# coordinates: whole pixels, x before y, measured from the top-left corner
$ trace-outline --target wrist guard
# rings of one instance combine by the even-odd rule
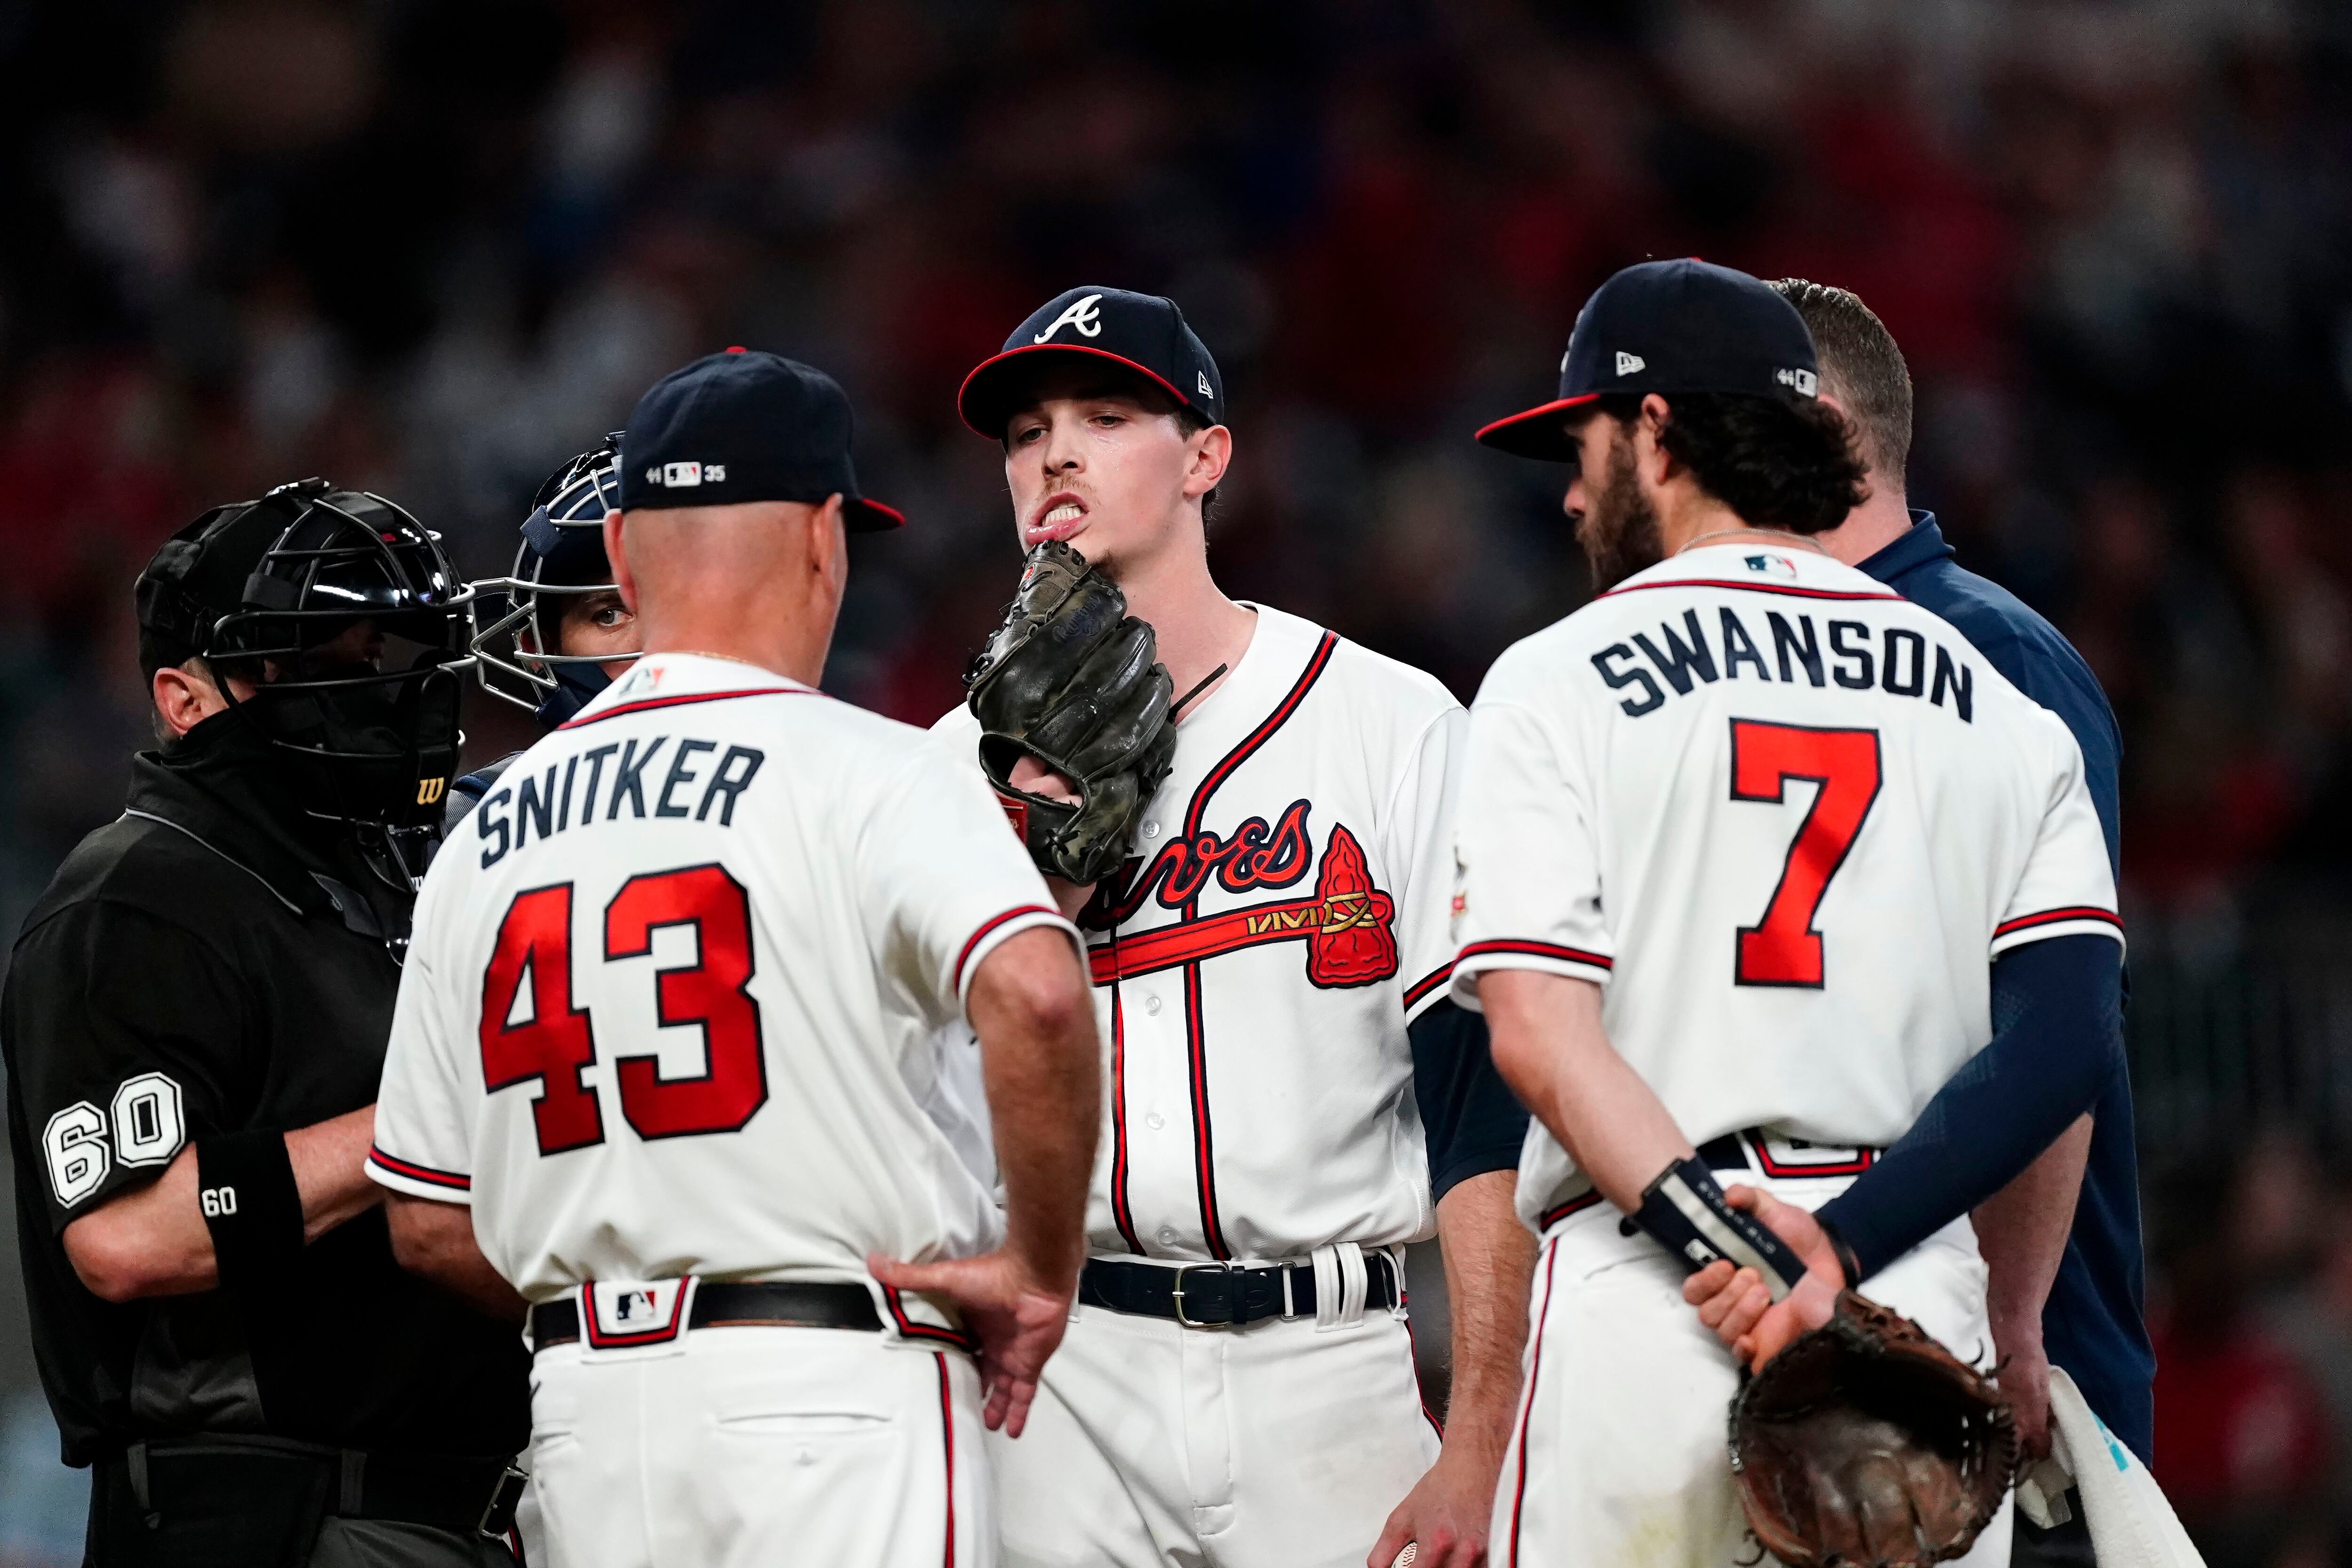
[[[1620,1225],[1626,1235],[1638,1226],[1694,1274],[1719,1258],[1757,1271],[1776,1302],[1785,1298],[1806,1271],[1805,1265],[1788,1246],[1750,1215],[1731,1207],[1706,1163],[1694,1156],[1670,1165],[1644,1189],[1640,1208]]]
[[[255,1130],[200,1140],[196,1145],[200,1206],[212,1238],[222,1286],[240,1295],[272,1287],[299,1261],[305,1243],[301,1204],[282,1131]]]

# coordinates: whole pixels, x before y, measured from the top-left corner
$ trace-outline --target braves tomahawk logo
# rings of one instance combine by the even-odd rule
[[[1319,988],[1349,988],[1374,984],[1396,974],[1400,963],[1391,896],[1375,887],[1360,841],[1343,824],[1332,826],[1310,897],[1247,905],[1124,937],[1115,929],[1157,891],[1157,901],[1169,908],[1188,909],[1212,876],[1229,891],[1286,888],[1302,880],[1314,858],[1307,825],[1311,804],[1301,799],[1286,809],[1274,825],[1252,816],[1226,838],[1209,831],[1168,844],[1143,874],[1118,891],[1107,886],[1080,923],[1113,934],[1089,950],[1092,977],[1097,985],[1131,978],[1270,942],[1301,940],[1307,945],[1307,979]]]
[[[1084,337],[1100,336],[1099,310],[1100,292],[1082,297],[1065,309],[1048,327],[1033,337],[1033,343],[1043,344],[1052,338],[1065,325],[1072,326]]]

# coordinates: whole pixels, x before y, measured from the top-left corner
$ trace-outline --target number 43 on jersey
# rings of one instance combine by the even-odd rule
[[[719,865],[709,864],[633,877],[604,908],[602,961],[609,963],[650,956],[654,931],[677,925],[695,928],[698,950],[695,964],[660,969],[654,976],[659,1025],[698,1027],[704,1037],[707,1065],[698,1077],[664,1078],[653,1054],[619,1056],[613,1069],[623,1116],[646,1140],[740,1131],[766,1101],[768,1092],[760,1009],[747,990],[753,970],[749,900],[744,889]],[[584,1069],[598,1060],[591,1013],[574,1004],[572,941],[573,885],[569,882],[520,891],[508,908],[486,973],[478,1032],[486,1089],[492,1092],[535,1081],[542,1088],[532,1111],[542,1156],[604,1142],[603,1115],[597,1094],[583,1079]],[[512,1024],[524,986],[529,986],[528,1019]]]

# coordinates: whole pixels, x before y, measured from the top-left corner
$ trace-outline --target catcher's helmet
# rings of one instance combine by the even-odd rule
[[[568,596],[616,591],[601,535],[604,516],[621,502],[616,468],[621,434],[615,431],[551,475],[534,497],[533,509],[521,525],[521,537],[510,575],[475,583],[474,630],[469,643],[481,685],[491,694],[530,711],[544,728],[552,729],[572,717],[611,682],[602,665],[616,661],[614,655],[570,655],[555,652],[563,601]]]
[[[152,559],[135,586],[139,622],[152,646],[203,657],[215,668],[223,697],[293,768],[306,809],[318,816],[382,829],[404,867],[421,868],[461,742],[458,721],[467,593],[433,534],[400,506],[373,493],[336,489],[321,479],[309,479],[272,489],[259,500],[214,508],[175,534]]]

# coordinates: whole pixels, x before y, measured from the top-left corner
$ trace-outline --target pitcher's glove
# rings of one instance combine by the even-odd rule
[[[1731,1408],[1731,1458],[1748,1522],[1764,1549],[1790,1568],[1911,1568],[1960,1557],[1991,1520],[2010,1486],[2020,1452],[2009,1405],[1986,1376],[1953,1355],[1915,1322],[1848,1290],[1827,1324],[1797,1339],[1746,1382]]]
[[[1139,819],[1171,768],[1176,738],[1171,717],[1171,679],[1156,659],[1156,639],[1150,625],[1129,616],[1121,591],[1065,542],[1048,541],[1030,552],[1014,604],[965,677],[969,707],[981,722],[980,763],[1041,869],[1076,884],[1092,884],[1116,868],[1129,851]],[[1014,787],[1011,771],[1024,754],[1070,782],[1081,801],[1076,805]]]

